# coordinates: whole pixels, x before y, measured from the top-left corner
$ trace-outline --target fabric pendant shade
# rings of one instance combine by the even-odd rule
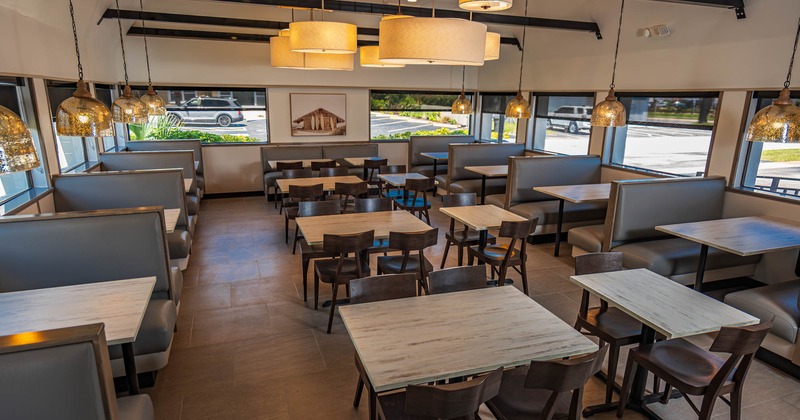
[[[466,10],[475,11],[499,11],[506,10],[512,7],[513,0],[459,0],[459,7]]]
[[[621,127],[626,125],[626,110],[623,104],[617,100],[613,87],[609,92],[605,100],[595,106],[592,112],[591,121],[591,126],[604,127]]]
[[[165,103],[161,97],[156,93],[152,85],[150,85],[147,92],[140,98],[141,102],[146,106],[147,112],[149,116],[162,116],[166,115],[166,107]]]
[[[357,50],[357,27],[351,24],[339,22],[311,21],[295,22],[289,24],[290,34],[290,49],[295,52],[334,54],[354,54]]]
[[[5,107],[0,106],[0,173],[9,173],[30,170],[38,167],[40,164],[30,131],[20,117],[12,111]]]
[[[103,103],[93,98],[89,92],[84,81],[79,79],[77,89],[73,96],[63,101],[59,106],[56,113],[56,125],[58,135],[63,136],[94,137],[106,137],[114,135],[111,112]]]
[[[354,67],[354,58],[352,55],[338,54],[322,54],[300,53],[291,51],[290,44],[290,30],[282,30],[279,36],[270,38],[270,58],[272,67],[283,68],[309,70],[333,70],[352,71]]]
[[[379,59],[379,46],[364,46],[359,49],[359,61],[361,67],[392,68],[401,68],[406,66],[403,64],[394,64],[381,62]]]
[[[485,48],[479,48],[486,45],[486,25],[461,19],[407,17],[409,18],[384,19],[380,22],[379,39],[380,61],[398,64],[454,65],[481,66],[484,62]]]
[[[119,123],[138,124],[146,123],[148,120],[148,109],[145,104],[133,95],[130,86],[126,84],[122,96],[114,101],[112,105],[112,120]]]
[[[500,53],[501,37],[499,33],[487,32],[486,37],[485,49],[484,60],[487,61],[496,60],[500,58]]]

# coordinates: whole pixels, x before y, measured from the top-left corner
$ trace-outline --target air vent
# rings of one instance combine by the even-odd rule
[[[746,18],[744,6],[744,0],[652,0],[655,1],[677,3],[713,7],[720,7],[734,9],[737,19],[742,19]]]

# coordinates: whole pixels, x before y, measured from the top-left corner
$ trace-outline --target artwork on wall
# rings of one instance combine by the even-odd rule
[[[291,136],[341,136],[346,135],[346,94],[290,94]]]

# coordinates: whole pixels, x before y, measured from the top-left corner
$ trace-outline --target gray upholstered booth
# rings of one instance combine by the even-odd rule
[[[160,169],[154,170],[69,174],[53,176],[55,211],[60,212],[111,209],[147,206],[162,206],[167,209],[179,209],[180,213],[174,232],[167,234],[170,256],[174,265],[182,270],[187,266],[191,249],[193,232],[198,216],[188,216],[186,205],[187,200],[184,190],[182,173],[181,169]]]
[[[168,363],[176,321],[181,278],[171,278],[163,215],[161,207],[141,207],[143,208],[0,217],[0,273],[0,293],[153,276],[156,280],[151,300],[145,313],[137,339],[133,345],[138,372],[157,371]],[[121,349],[117,346],[109,347],[115,376],[124,376]]]
[[[7,419],[116,420],[154,420],[154,409],[150,398],[146,393],[116,399],[103,323],[80,326],[39,332],[33,337],[29,334],[0,337],[0,417]]]
[[[480,195],[482,182],[482,175],[465,169],[468,166],[505,165],[509,163],[509,156],[523,156],[525,152],[525,144],[507,143],[498,144],[490,143],[474,143],[472,144],[449,144],[448,149],[449,154],[446,174],[435,176],[438,183],[447,191],[453,193],[475,193]],[[486,180],[486,195],[505,193],[507,178],[491,178]]]
[[[645,268],[684,284],[690,284],[694,282],[700,254],[700,244],[655,230],[655,226],[719,219],[722,215],[726,181],[721,177],[703,178],[674,178],[625,180],[612,182],[610,198],[604,225],[583,227],[570,230],[569,241],[574,247],[573,255],[598,249],[598,239],[601,251],[618,251],[623,253],[623,265],[627,268]],[[753,275],[761,256],[741,257],[713,248],[709,249],[704,280],[709,281]]]
[[[172,150],[191,150],[194,154],[194,158],[198,163],[196,169],[196,173],[198,188],[203,192],[206,190],[204,176],[204,161],[201,144],[201,141],[197,139],[186,139],[182,140],[157,140],[129,141],[125,144],[128,151],[149,151]]]
[[[194,153],[190,151],[146,151],[142,152],[127,152],[100,154],[101,171],[124,171],[150,169],[180,168],[183,172],[183,178],[194,180],[186,193],[188,199],[187,204],[188,215],[197,215],[199,211],[199,198],[202,194],[198,187],[194,162]]]
[[[339,166],[349,167],[351,175],[362,176],[364,171],[356,166],[352,165],[343,159],[350,157],[379,157],[378,144],[365,144],[339,145],[322,145],[322,150],[323,158],[335,160]]]
[[[557,229],[559,202],[552,196],[534,191],[534,187],[542,186],[592,184],[600,182],[600,158],[596,156],[519,156],[509,158],[509,167],[508,186],[504,194],[487,196],[486,202],[509,210],[526,218],[539,218],[539,224],[534,235],[554,234]],[[574,227],[602,223],[607,209],[605,203],[565,203],[562,233]]]
[[[448,146],[452,143],[475,143],[474,136],[464,135],[453,135],[451,136],[411,136],[408,145],[408,162],[409,172],[416,172],[429,177],[446,173],[447,167],[447,161],[439,161],[437,165],[437,174],[433,174],[433,160],[427,157],[421,156],[421,153],[440,152],[449,152]]]

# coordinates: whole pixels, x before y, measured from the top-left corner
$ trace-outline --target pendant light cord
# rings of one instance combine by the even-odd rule
[[[398,15],[402,15],[401,2],[401,0],[398,0]]]
[[[526,32],[527,24],[523,28],[523,35],[521,49],[520,72],[519,77],[518,92],[521,92],[522,77],[523,75],[525,49]],[[525,7],[524,16],[527,21],[528,9],[528,0],[526,0]]]
[[[124,46],[123,32],[122,30],[120,13],[119,4],[119,0],[115,0],[116,4],[118,24],[120,37],[123,65],[125,82],[126,86],[129,84],[128,81],[126,58]]]
[[[465,88],[465,70],[466,66],[462,66],[462,84],[461,89],[463,95]]]
[[[83,69],[81,62],[78,40],[75,18],[74,12],[74,8],[72,0],[69,0],[69,7],[72,25],[72,28],[77,59],[78,65],[78,70],[79,80],[83,80],[84,76]]]
[[[614,60],[610,88],[613,89],[615,88],[615,77],[617,64],[617,60],[620,43],[621,33],[621,28],[623,20],[623,15],[625,0],[621,0],[621,4],[618,28],[617,38],[616,42]]]
[[[140,6],[140,11],[139,13],[142,24],[144,42],[144,46],[146,55],[146,64],[148,79],[148,86],[152,86],[151,74],[150,69],[149,54],[147,41],[146,30],[145,22],[143,18],[143,0],[139,0]]]
[[[790,62],[787,78],[784,85],[785,88],[788,88],[791,82],[793,66],[795,61],[795,57],[798,45],[798,40],[800,40],[800,20],[798,20],[798,26],[794,43],[794,47]]]

